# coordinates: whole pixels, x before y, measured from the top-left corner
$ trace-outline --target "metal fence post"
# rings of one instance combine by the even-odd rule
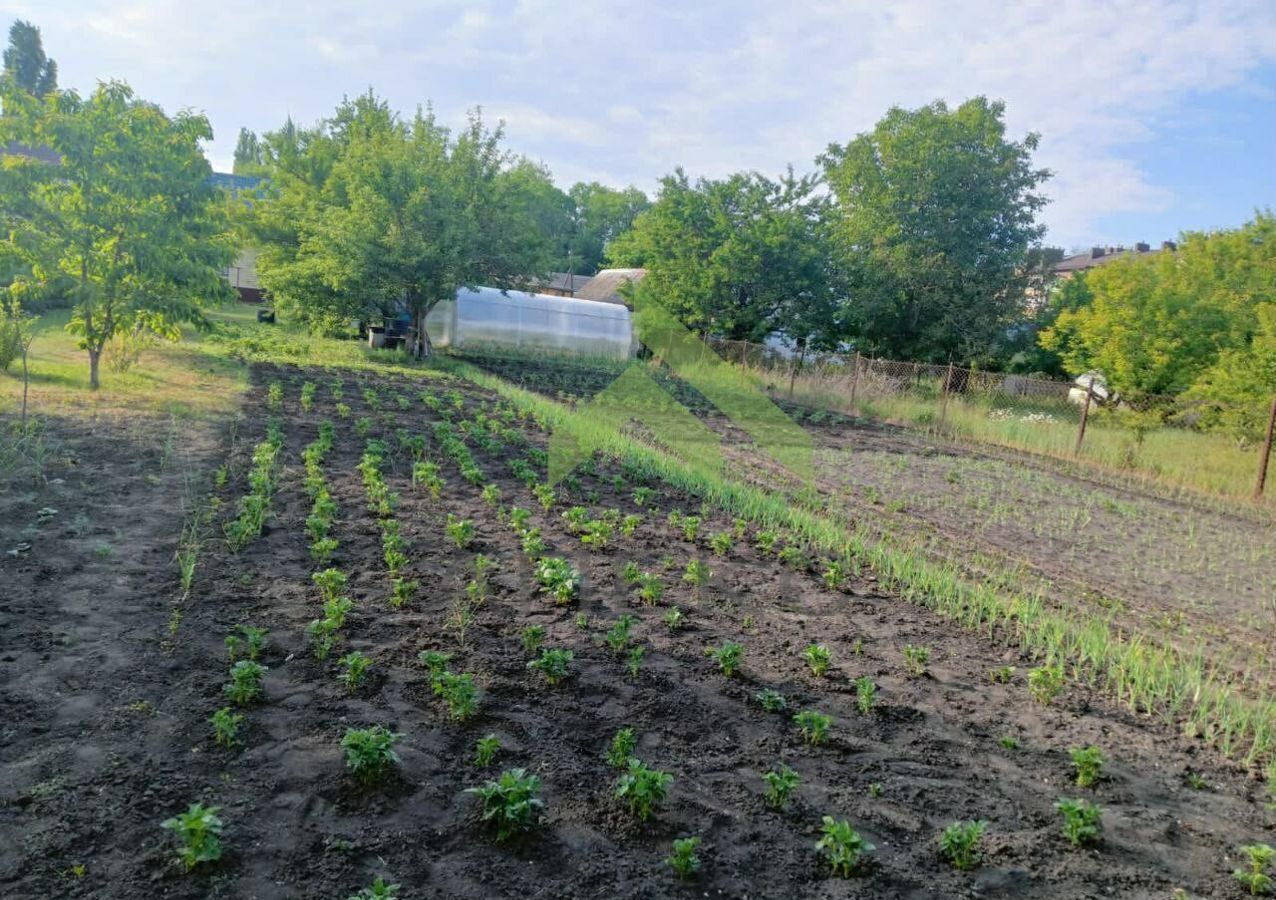
[[[1089,411],[1092,400],[1093,392],[1093,379],[1091,378],[1087,384],[1086,396],[1081,413],[1078,432],[1074,449],[1074,456],[1078,456],[1081,450],[1085,434]]]
[[[1273,434],[1276,429],[1276,398],[1274,398],[1271,405],[1263,448],[1260,453],[1258,474],[1254,492],[1254,499],[1259,499],[1264,491],[1270,455],[1273,443]]]

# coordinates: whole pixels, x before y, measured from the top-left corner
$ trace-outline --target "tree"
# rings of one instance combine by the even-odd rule
[[[871,132],[861,134],[844,147],[833,143],[819,159],[835,201],[832,241],[852,300],[848,324],[864,350],[932,362],[971,360],[988,351],[1023,303],[1028,251],[1044,232],[1034,215],[1047,201],[1035,191],[1050,174],[1030,164],[1039,137],[1029,133],[1021,142],[1006,139],[1003,104],[978,97],[950,110],[941,100],[913,111],[893,107]]]
[[[1187,393],[1188,398],[1199,401],[1199,424],[1204,427],[1223,431],[1243,442],[1261,440],[1267,425],[1270,405],[1276,394],[1276,302],[1260,304],[1256,310],[1257,330],[1248,346],[1242,349],[1231,348],[1221,351],[1216,362],[1203,372]]]
[[[1245,352],[1259,329],[1258,306],[1271,300],[1271,286],[1276,280],[1276,217],[1262,212],[1242,228],[1212,233],[1190,233],[1182,236],[1177,250],[1119,258],[1071,279],[1090,300],[1060,313],[1054,325],[1040,333],[1040,345],[1060,355],[1069,373],[1100,369],[1113,387],[1128,394],[1179,394],[1218,362],[1223,351]]]
[[[19,88],[37,97],[42,97],[57,88],[57,66],[54,60],[47,58],[42,45],[42,40],[39,28],[26,21],[16,19],[9,30],[9,45],[2,55],[5,74],[11,78]]]
[[[240,128],[234,155],[232,172],[237,175],[259,174],[264,160],[261,146],[257,135],[245,127]]]
[[[572,206],[572,232],[569,249],[569,256],[562,270],[588,274],[596,273],[603,265],[608,247],[619,237],[630,229],[638,215],[650,207],[651,203],[643,192],[633,187],[620,190],[607,187],[597,182],[577,182],[568,192]]]
[[[662,180],[657,202],[635,219],[632,228],[612,241],[607,252],[612,264],[645,267],[648,273],[639,289],[650,292],[688,328],[733,339],[759,341],[780,329],[794,337],[832,339],[831,288],[823,230],[824,199],[816,192],[814,179],[796,177],[791,171],[775,182],[756,173],[741,173],[719,181],[702,179],[692,183],[680,168]]]
[[[523,289],[548,273],[548,242],[536,218],[533,194],[546,188],[548,174],[501,149],[502,129],[489,130],[475,111],[466,128],[454,135],[427,110],[404,122],[370,92],[340,106],[333,118],[312,129],[298,129],[290,122],[266,139],[267,192],[264,200],[253,204],[248,223],[261,249],[258,258],[259,278],[278,303],[315,327],[330,327],[342,318],[405,309],[416,328],[418,355],[430,353],[425,317],[439,301],[452,298],[461,287],[482,285]]]
[[[12,138],[32,146],[47,146],[60,156],[57,164],[20,158],[0,183],[2,206],[20,208],[7,237],[7,249],[24,263],[9,292],[40,291],[59,278],[68,281],[75,310],[68,327],[89,355],[91,388],[100,387],[99,363],[104,345],[120,332],[145,329],[176,340],[182,321],[204,325],[201,309],[206,301],[232,296],[222,272],[235,256],[225,212],[209,182],[210,169],[199,144],[213,136],[205,117],[182,112],[170,119],[157,106],[137,99],[125,84],[109,81],[83,99],[74,92],[51,93],[42,100],[9,85],[4,92],[6,115],[0,122],[0,143]]]

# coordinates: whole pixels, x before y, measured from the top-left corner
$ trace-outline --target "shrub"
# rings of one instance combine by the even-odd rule
[[[607,763],[614,768],[625,768],[636,749],[637,739],[632,728],[627,727],[619,730],[613,737],[607,753]]]
[[[805,742],[813,746],[825,742],[831,723],[831,718],[814,710],[803,710],[794,716],[793,720],[799,727]]]
[[[836,820],[829,816],[824,816],[822,820],[821,833],[822,837],[815,845],[817,851],[821,852],[829,863],[835,875],[849,877],[860,864],[864,856],[875,849],[873,845],[865,840],[850,824],[847,820]]]
[[[710,652],[725,676],[730,677],[736,674],[739,670],[742,660],[744,649],[742,645],[736,642],[727,641],[720,647]]]
[[[243,714],[233,712],[231,707],[223,707],[215,712],[210,720],[213,729],[215,742],[220,746],[228,748],[238,743],[238,731],[244,719]]]
[[[1028,683],[1030,695],[1038,702],[1044,705],[1049,705],[1060,693],[1064,684],[1064,675],[1062,667],[1056,666],[1044,666],[1031,669],[1028,674]]]
[[[539,670],[543,675],[550,686],[556,686],[570,676],[570,665],[574,657],[572,651],[560,649],[542,649],[540,657],[528,663],[528,668]]]
[[[478,787],[470,788],[465,792],[476,794],[483,802],[482,820],[495,828],[497,842],[505,841],[521,830],[527,830],[536,824],[538,814],[544,804],[539,797],[540,781],[538,777],[518,768],[502,772],[498,779]]]
[[[821,644],[809,645],[802,654],[812,672],[817,677],[822,677],[826,674],[831,663],[831,654],[827,647]]]
[[[671,855],[664,860],[671,866],[680,878],[687,879],[695,875],[701,867],[701,861],[696,852],[701,838],[694,836],[678,838],[673,841],[673,847]]]
[[[1064,817],[1063,834],[1074,847],[1097,841],[1102,833],[1101,808],[1083,799],[1060,798],[1055,805]]]
[[[629,803],[631,813],[646,822],[654,809],[666,800],[668,789],[674,778],[671,774],[649,768],[637,758],[631,757],[626,762],[626,770],[619,779],[616,790],[616,797]]]
[[[1248,868],[1239,868],[1233,871],[1234,878],[1247,888],[1252,896],[1264,895],[1270,893],[1273,885],[1273,880],[1268,871],[1276,852],[1270,845],[1259,843],[1242,846],[1239,851],[1247,858]]]
[[[956,822],[946,827],[939,839],[941,854],[952,862],[958,870],[970,870],[979,862],[978,847],[988,823],[982,820],[970,820],[961,822]]]
[[[179,842],[177,857],[188,872],[200,863],[216,861],[221,857],[222,849],[220,838],[224,825],[217,815],[219,807],[206,807],[199,803],[194,803],[185,811],[160,823],[162,828],[173,832]]]
[[[801,781],[796,772],[786,765],[782,765],[776,770],[769,771],[763,774],[763,778],[768,787],[768,799],[773,807],[782,808],[788,801],[793,791]]]
[[[393,747],[404,736],[378,725],[365,729],[347,729],[341,741],[341,746],[345,753],[347,768],[361,781],[372,782],[385,776],[400,760]]]
[[[488,735],[476,741],[474,764],[479,767],[486,767],[492,764],[501,747],[499,740],[495,735]]]
[[[1076,784],[1081,787],[1089,787],[1103,777],[1103,768],[1105,759],[1100,749],[1093,746],[1081,748],[1071,748],[1069,752],[1072,764],[1076,773]]]
[[[260,697],[262,693],[261,679],[267,669],[256,662],[251,660],[240,660],[233,665],[230,670],[230,682],[224,685],[224,692],[231,701],[238,705],[245,705],[252,702]]]

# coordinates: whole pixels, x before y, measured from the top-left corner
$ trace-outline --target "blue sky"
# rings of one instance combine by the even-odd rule
[[[0,1],[0,16],[28,18],[43,29],[46,49],[59,62],[62,85],[88,91],[99,78],[120,78],[170,111],[187,106],[208,114],[218,137],[207,150],[217,168],[228,168],[238,127],[271,130],[288,114],[306,124],[329,114],[341,96],[373,87],[401,111],[430,100],[443,120],[459,123],[470,106],[505,121],[509,146],[547,164],[563,186],[580,179],[652,189],[660,176],[680,164],[692,174],[718,176],[743,168],[778,174],[790,162],[803,171],[829,142],[844,142],[872,125],[888,107],[984,94],[1006,100],[1011,133],[1040,132],[1039,162],[1057,173],[1045,191],[1053,200],[1043,215],[1050,242],[1070,247],[1171,238],[1182,230],[1238,226],[1258,207],[1276,207],[1276,6],[1269,0],[1123,2],[1116,0],[945,3],[938,0],[771,2],[744,0],[616,2],[452,2],[352,4],[185,0],[60,0],[56,4]]]

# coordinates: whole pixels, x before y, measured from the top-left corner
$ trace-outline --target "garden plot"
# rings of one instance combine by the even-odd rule
[[[4,802],[6,832],[27,836],[0,849],[0,886],[7,895],[347,897],[383,878],[404,896],[719,896],[962,895],[1025,897],[1238,895],[1239,849],[1271,835],[1262,786],[1194,742],[1109,703],[1064,676],[881,591],[855,560],[820,560],[791,536],[726,516],[632,468],[601,460],[551,490],[543,486],[545,434],[494,397],[454,382],[337,377],[317,370],[259,369],[217,507],[170,652],[147,644],[118,677],[139,713],[106,717],[93,724],[96,753],[54,790],[28,784]],[[41,727],[36,708],[14,705],[13,730]],[[172,610],[155,599],[151,633],[165,634]]]

